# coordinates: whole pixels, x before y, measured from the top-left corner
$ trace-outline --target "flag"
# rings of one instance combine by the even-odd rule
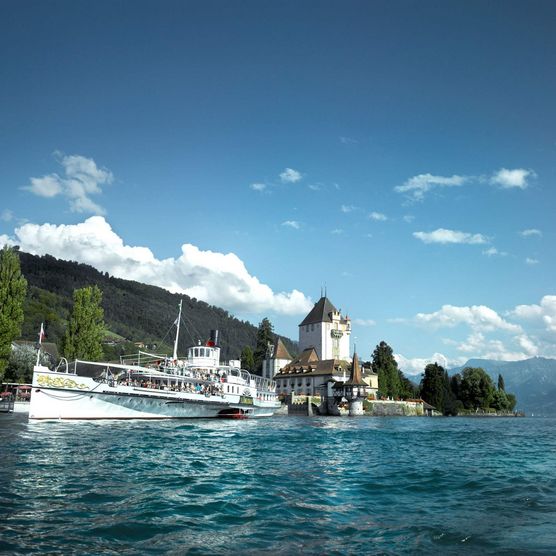
[[[39,334],[39,345],[41,344],[45,337],[44,326],[43,328],[43,323],[41,323],[41,326]]]

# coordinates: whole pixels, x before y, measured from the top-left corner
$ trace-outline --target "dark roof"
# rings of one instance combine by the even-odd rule
[[[321,297],[317,303],[315,303],[314,307],[300,324],[299,326],[303,326],[309,324],[324,322],[332,322],[331,314],[338,311],[337,310],[327,297]]]
[[[361,374],[361,368],[359,364],[359,360],[356,352],[354,354],[353,360],[350,377],[345,383],[345,385],[352,386],[367,385],[363,382]]]
[[[291,360],[292,358],[286,347],[281,339],[282,338],[278,338],[276,344],[275,343],[275,348],[273,356],[276,359],[284,359]]]
[[[273,377],[274,380],[278,378],[288,378],[293,376],[322,375],[329,375],[336,374],[342,370],[347,371],[349,364],[347,361],[335,359],[319,360],[313,348],[309,348],[302,353],[300,357],[283,367],[278,374]]]

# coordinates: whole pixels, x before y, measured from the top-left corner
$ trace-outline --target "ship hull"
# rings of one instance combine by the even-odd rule
[[[91,378],[68,375],[41,370],[34,373],[33,387],[29,412],[29,420],[48,420],[71,419],[78,420],[115,419],[173,419],[216,418],[231,408],[242,409],[247,417],[261,417],[273,415],[280,405],[275,402],[263,402],[242,396],[206,396],[185,393],[116,386],[96,382]]]

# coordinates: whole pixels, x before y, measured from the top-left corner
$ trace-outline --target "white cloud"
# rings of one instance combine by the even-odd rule
[[[282,183],[296,183],[302,179],[302,174],[298,171],[291,168],[285,168],[283,172],[279,176]]]
[[[539,264],[539,260],[534,258],[527,257],[525,260],[525,263],[530,266]]]
[[[541,237],[543,235],[541,231],[537,229],[526,229],[519,232],[519,235],[525,238],[534,236]]]
[[[283,221],[281,225],[285,227],[289,227],[298,230],[296,229],[300,229],[300,223],[297,221],[292,220]]]
[[[350,137],[345,136],[341,136],[340,135],[339,140],[342,144],[357,144],[358,142],[357,140]]]
[[[384,221],[388,220],[387,216],[385,214],[373,211],[368,215],[369,219],[376,221]]]
[[[16,242],[6,234],[0,234],[0,250],[6,244],[8,247],[12,247],[18,244]]]
[[[496,248],[492,246],[492,247],[482,251],[482,254],[488,256],[488,257],[499,256],[506,256],[508,252],[500,251]]]
[[[446,327],[451,328],[463,324],[470,326],[474,331],[487,331],[502,330],[514,333],[522,333],[522,329],[519,325],[513,324],[505,320],[494,310],[484,305],[463,306],[443,305],[441,309],[432,313],[418,313],[413,320],[418,324],[425,325],[432,328],[441,328]]]
[[[556,295],[544,295],[539,304],[521,305],[517,306],[508,314],[516,319],[528,321],[543,327],[547,332],[556,333]]]
[[[4,209],[0,214],[0,220],[4,222],[9,222],[13,219],[13,215],[14,216],[12,211],[8,209]]]
[[[357,209],[357,207],[353,205],[346,205],[342,204],[340,208],[341,212],[344,213],[349,213]]]
[[[264,183],[258,182],[256,183],[254,183],[250,184],[250,188],[255,191],[260,191],[258,192],[264,191],[267,187],[268,186]]]
[[[399,369],[403,371],[407,375],[418,375],[424,372],[425,367],[429,364],[433,363],[437,363],[446,369],[452,366],[465,363],[464,359],[449,360],[446,356],[441,353],[434,353],[431,357],[423,358],[407,358],[401,354],[396,353],[394,356],[398,364]]]
[[[488,242],[487,237],[481,234],[476,234],[440,228],[432,232],[414,232],[412,236],[428,244],[432,243],[449,244],[483,244]]]
[[[448,177],[444,176],[438,176],[428,173],[417,175],[409,179],[402,185],[394,188],[395,192],[406,193],[415,200],[421,200],[427,192],[434,188],[445,187],[455,187],[460,186],[467,182],[470,178],[468,176],[454,175]]]
[[[256,313],[268,311],[294,315],[307,313],[313,306],[311,300],[298,290],[276,293],[267,285],[260,282],[258,278],[249,274],[243,262],[233,253],[222,253],[202,250],[191,244],[183,244],[178,258],[157,259],[149,248],[126,245],[102,216],[94,216],[77,225],[27,224],[15,229],[17,241],[23,251],[39,255],[49,254],[58,258],[89,264],[99,270],[120,278],[129,279],[161,287],[173,292],[185,294],[229,310]]]
[[[355,318],[351,320],[353,324],[364,327],[371,327],[376,325],[376,321],[369,319]]]
[[[416,216],[410,215],[404,215],[403,217],[403,221],[407,223],[411,223],[414,221],[415,217]]]
[[[332,230],[331,229],[331,234],[336,235],[341,235],[345,232],[343,231],[345,230],[337,228]]]
[[[97,195],[102,193],[102,186],[113,182],[113,174],[108,170],[97,166],[94,160],[78,155],[63,155],[55,153],[64,170],[65,177],[61,177],[55,173],[36,178],[30,178],[30,185],[23,188],[39,196],[50,198],[61,195],[68,199],[71,211],[81,213],[105,214],[105,210],[91,199],[89,195]]]
[[[528,187],[528,178],[536,178],[536,173],[532,170],[519,168],[517,169],[510,169],[502,168],[491,176],[490,183],[497,185],[504,189],[515,188],[524,189]]]
[[[309,184],[308,187],[310,189],[313,191],[320,191],[322,188],[321,184]]]

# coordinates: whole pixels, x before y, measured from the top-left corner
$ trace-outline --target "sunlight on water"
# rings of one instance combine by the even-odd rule
[[[545,419],[306,418],[280,417],[256,421],[68,422],[27,423],[20,415],[2,417],[0,550],[13,553],[120,553],[256,554],[267,551],[279,554],[466,553],[551,553],[556,545],[556,442],[552,421]]]

